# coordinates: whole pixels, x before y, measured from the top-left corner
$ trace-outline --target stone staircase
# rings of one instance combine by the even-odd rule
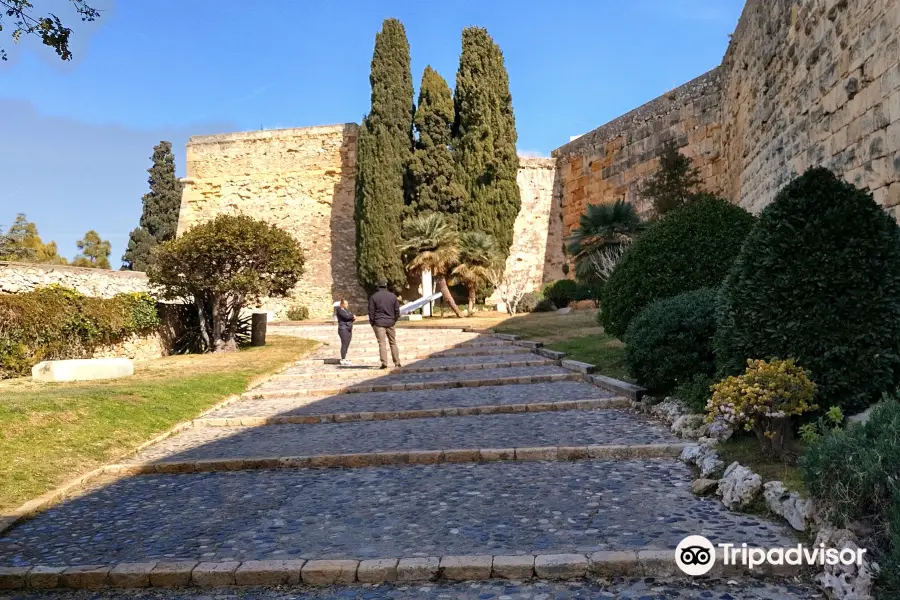
[[[480,591],[500,584],[506,593],[561,595],[594,583],[551,583],[588,577],[633,578],[620,589],[672,579],[656,586],[670,597],[813,598],[808,588],[757,583],[736,572],[714,571],[714,575],[740,579],[740,584],[684,582],[673,560],[673,549],[687,535],[762,546],[797,544],[788,528],[751,516],[728,512],[720,503],[690,494],[691,470],[676,459],[684,444],[663,427],[630,410],[630,401],[589,383],[584,375],[514,339],[452,329],[397,329],[404,368],[386,372],[373,367],[377,349],[370,327],[356,327],[351,367],[328,364],[339,346],[334,327],[273,326],[269,334],[299,335],[329,343],[234,401],[203,415],[186,428],[107,470],[119,475],[0,534],[0,586],[34,588],[108,588],[303,584],[349,586],[390,582],[385,596],[369,595],[374,588],[339,587],[311,592],[309,598],[358,597],[427,598],[443,589],[454,597],[491,598]],[[484,582],[460,588],[453,580]]]

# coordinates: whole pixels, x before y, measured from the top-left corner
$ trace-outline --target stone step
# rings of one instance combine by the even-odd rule
[[[66,501],[11,528],[0,539],[0,565],[7,567],[52,566],[188,561],[315,560],[342,559],[361,560],[458,555],[590,554],[594,552],[672,550],[686,535],[704,535],[715,544],[727,542],[767,547],[796,545],[796,539],[787,528],[750,515],[729,512],[720,501],[695,497],[690,491],[691,470],[674,459],[554,462],[498,462],[375,467],[367,469],[281,469],[171,475],[161,474],[119,479]],[[623,576],[632,573],[623,566],[611,574]]]
[[[223,417],[204,417],[193,420],[191,425],[199,427],[218,427],[257,426],[295,424],[340,423],[368,421],[400,420],[463,416],[546,412],[555,411],[604,409],[614,408],[627,409],[631,407],[631,401],[625,398],[611,398],[553,402],[540,402],[475,406],[410,410],[396,410],[377,412],[318,413],[306,415],[290,415]],[[294,406],[300,406],[304,400],[310,405],[319,400],[312,398],[292,399]],[[246,402],[266,402],[264,399]]]
[[[268,382],[242,395],[247,398],[265,398],[299,396],[323,396],[350,393],[445,389],[461,387],[476,388],[474,387],[563,381],[580,381],[584,378],[582,374],[553,366],[490,369],[452,373],[426,373],[388,374],[384,376],[359,382],[331,382],[319,380],[287,382],[281,381]]]
[[[359,413],[370,413],[374,415],[389,415],[400,412],[441,410],[445,415],[461,410],[487,406],[517,406],[603,400],[610,400],[616,397],[612,393],[584,382],[572,381],[496,386],[486,386],[475,388],[452,388],[427,391],[374,392],[336,395],[327,397],[306,396],[256,399],[244,398],[205,415],[212,419],[254,417],[306,416]],[[630,406],[617,400],[622,407]]]
[[[453,357],[438,359],[422,359],[391,370],[392,374],[474,371],[489,369],[550,366],[558,365],[558,361],[554,361],[532,354],[525,355],[504,355],[496,357]],[[359,363],[347,365],[321,363],[310,365],[298,365],[269,378],[267,382],[280,382],[303,381],[320,379],[329,381],[335,379],[364,381],[368,379],[376,380],[383,375],[379,365]]]
[[[413,357],[416,361],[429,358],[467,356],[499,356],[511,354],[521,354],[524,349],[512,345],[481,348],[451,348],[420,352]],[[379,355],[376,348],[364,354],[352,351],[348,356],[355,365],[376,366],[380,364]],[[335,356],[319,356],[296,361],[296,365],[319,364],[339,364],[340,359]],[[320,351],[321,354],[333,354],[340,346],[333,348],[329,345],[328,350]],[[351,350],[356,349],[351,346]]]
[[[590,445],[674,444],[679,442],[667,429],[629,411],[618,409],[605,409],[463,416],[417,419],[311,424],[289,424],[267,427],[197,427],[189,428],[150,447],[125,462],[142,463],[166,460],[189,461],[223,458],[297,456],[456,449],[556,447],[581,447]]]

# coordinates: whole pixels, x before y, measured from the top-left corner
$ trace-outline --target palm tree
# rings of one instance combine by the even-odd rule
[[[402,223],[401,230],[403,241],[399,246],[406,260],[407,269],[411,271],[428,270],[434,275],[443,298],[457,317],[463,317],[450,293],[446,279],[447,274],[458,261],[460,252],[458,232],[454,226],[448,222],[441,213],[427,213],[422,215],[410,217]]]
[[[500,259],[494,240],[489,234],[477,231],[462,233],[459,237],[460,258],[459,263],[452,272],[455,281],[465,285],[468,295],[468,311],[470,315],[473,311],[478,287],[488,280],[488,275],[491,268],[496,266]]]
[[[604,249],[616,246],[627,245],[643,227],[634,205],[623,200],[618,200],[613,203],[587,205],[585,213],[581,215],[578,229],[574,229],[567,239],[567,250],[575,259],[577,279],[585,281],[594,278],[591,258]]]

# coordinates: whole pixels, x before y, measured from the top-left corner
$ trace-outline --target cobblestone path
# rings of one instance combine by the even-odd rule
[[[427,356],[404,360],[404,369],[389,372],[327,364],[337,345],[327,346],[228,405],[211,412],[191,426],[126,460],[129,464],[211,462],[217,464],[262,457],[408,452],[410,463],[416,451],[435,451],[435,464],[361,465],[357,468],[208,469],[204,472],[138,474],[102,484],[0,534],[0,567],[96,565],[166,561],[328,560],[469,555],[589,554],[598,551],[672,550],[686,535],[699,534],[717,540],[766,546],[797,543],[788,528],[755,517],[729,512],[719,502],[695,497],[690,491],[691,470],[673,458],[592,458],[572,454],[569,460],[520,459],[524,454],[573,447],[671,447],[680,443],[667,430],[625,408],[628,404],[584,380],[582,375],[507,339],[457,331],[402,329],[397,332],[403,356]],[[737,584],[688,582],[661,584],[649,578],[614,583],[486,582],[281,589],[251,588],[227,592],[209,591],[206,597],[423,599],[712,598],[806,599],[819,596],[803,585],[743,581]],[[155,589],[88,596],[76,591],[45,593],[73,599],[92,597],[182,598],[181,592]],[[240,419],[296,417],[325,415],[334,422],[240,425]],[[372,333],[360,327],[350,355],[366,361],[375,349]],[[277,331],[335,342],[332,328],[271,328]],[[509,449],[502,459],[484,462],[489,449]],[[338,387],[345,391],[317,393]]]

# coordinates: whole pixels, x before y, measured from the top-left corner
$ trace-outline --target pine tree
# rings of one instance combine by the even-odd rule
[[[423,74],[414,122],[418,136],[410,169],[410,203],[407,207],[407,217],[439,211],[451,222],[455,222],[465,194],[455,175],[455,167],[451,151],[454,108],[451,90],[445,80],[428,65]]]
[[[76,255],[73,266],[93,268],[110,269],[110,264],[108,259],[111,249],[111,243],[107,240],[102,240],[98,233],[94,230],[89,230],[82,239],[75,242],[82,254]]]
[[[673,142],[668,142],[663,148],[660,154],[660,168],[654,175],[648,178],[641,190],[642,197],[651,201],[656,216],[661,217],[668,212],[700,197],[698,190],[702,180],[698,169],[692,166],[690,159],[682,154]]]
[[[384,279],[396,289],[401,289],[407,283],[399,248],[401,216],[403,212],[413,140],[413,88],[411,75],[409,46],[403,25],[395,19],[386,19],[376,38],[370,76],[372,90],[370,111],[360,128],[357,145],[356,218],[357,275],[363,288],[372,289],[379,279]]]
[[[484,28],[471,27],[463,30],[461,55],[455,90],[455,158],[460,178],[466,192],[460,215],[460,230],[465,231],[482,231],[494,237],[500,254],[507,257],[513,238],[513,227],[521,205],[519,188],[517,184],[518,160],[516,149],[517,136],[508,79],[502,53]]]
[[[66,258],[59,256],[56,243],[52,241],[44,244],[39,234],[35,223],[28,221],[25,214],[19,213],[6,234],[0,233],[0,260],[5,260],[46,264],[67,264]]]
[[[152,165],[148,170],[150,191],[142,197],[143,209],[139,227],[132,231],[126,251],[122,258],[124,270],[145,271],[147,266],[151,249],[158,244],[173,239],[176,234],[183,184],[179,182],[175,174],[175,165],[171,142],[161,141],[159,145],[155,146],[152,158]]]

